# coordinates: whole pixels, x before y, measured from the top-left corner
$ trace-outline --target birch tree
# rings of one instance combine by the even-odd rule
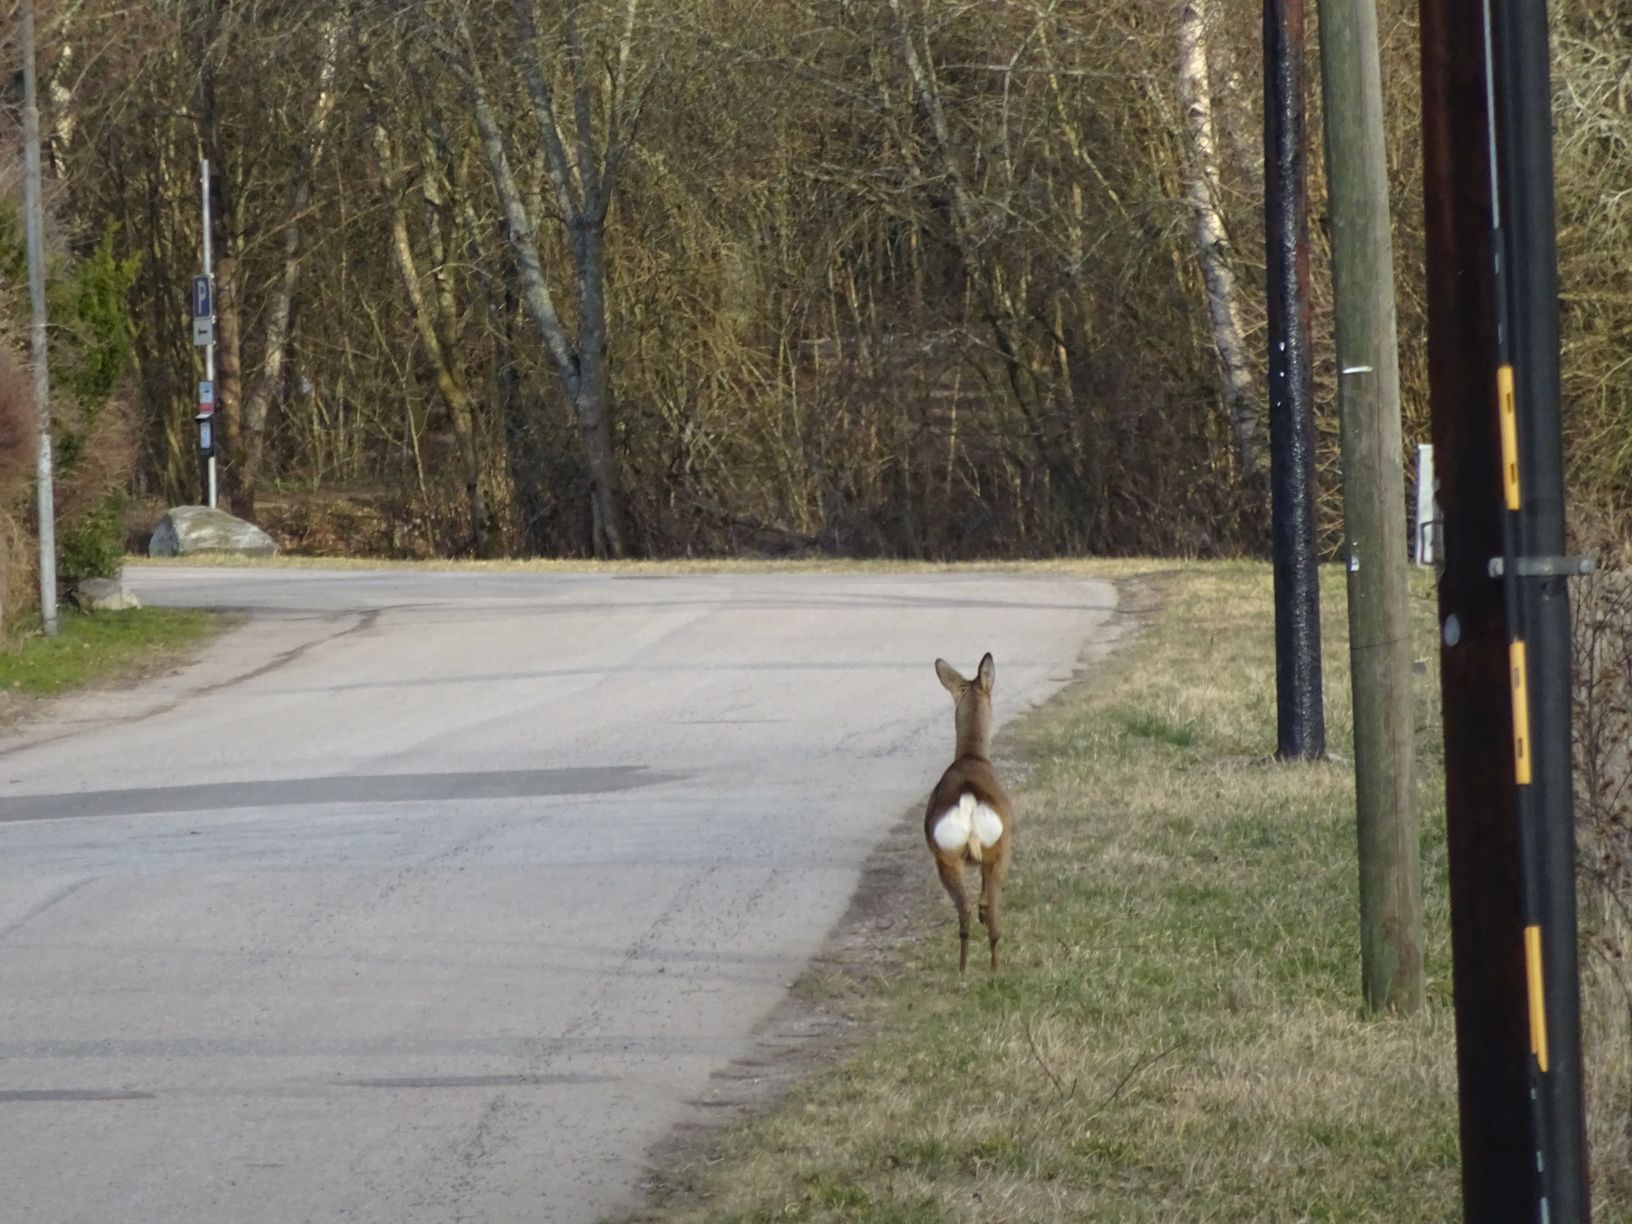
[[[1208,53],[1208,30],[1213,8],[1212,0],[1183,0],[1178,17],[1179,85],[1191,150],[1186,177],[1186,197],[1194,215],[1197,252],[1205,287],[1207,309],[1219,362],[1223,398],[1234,436],[1238,469],[1244,483],[1257,483],[1264,475],[1264,446],[1255,408],[1254,381],[1243,336],[1239,291],[1230,261],[1229,242],[1220,205],[1221,189]]]

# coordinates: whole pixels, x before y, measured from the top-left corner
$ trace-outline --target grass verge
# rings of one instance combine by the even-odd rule
[[[54,637],[33,634],[0,647],[0,694],[42,698],[97,684],[129,680],[174,663],[219,626],[221,618],[202,611],[183,609],[139,608],[121,612],[83,615],[65,609],[59,619],[59,633]]]
[[[1162,603],[1138,639],[1109,664],[1001,737],[1019,807],[1015,871],[1006,896],[1006,969],[958,979],[951,908],[934,884],[927,854],[911,879],[913,930],[888,963],[838,956],[802,986],[853,1017],[868,1036],[765,1113],[712,1137],[707,1151],[664,1174],[665,1193],[643,1219],[674,1221],[1039,1221],[1450,1220],[1460,1215],[1441,770],[1431,664],[1417,680],[1429,1004],[1414,1018],[1367,1019],[1360,1010],[1347,640],[1342,572],[1325,575],[1325,680],[1332,763],[1275,765],[1270,576],[1265,565],[1194,566],[1162,579]],[[1433,607],[1425,589],[1415,598],[1419,658],[1433,659]]]

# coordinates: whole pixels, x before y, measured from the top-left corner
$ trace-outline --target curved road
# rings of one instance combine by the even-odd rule
[[[0,1207],[6,1220],[182,1224],[314,1221],[586,1221],[635,1204],[644,1153],[691,1113],[712,1072],[734,1057],[845,908],[868,852],[931,784],[952,746],[951,708],[930,667],[938,654],[968,672],[986,648],[997,655],[999,719],[1045,697],[1070,677],[1085,645],[1106,633],[1115,599],[1108,584],[1061,576],[832,574],[660,576],[149,568],[131,571],[144,602],[248,609],[250,618],[180,673],[127,691],[69,699],[0,741]]]

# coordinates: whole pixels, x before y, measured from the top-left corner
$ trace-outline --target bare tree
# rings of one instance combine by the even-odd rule
[[[1010,394],[1023,419],[1037,459],[1043,465],[1085,536],[1091,536],[1098,513],[1098,496],[1080,470],[1067,438],[1071,423],[1051,423],[1038,394],[1038,372],[1025,353],[1026,342],[1022,335],[1028,310],[1028,273],[1023,265],[1012,283],[1002,262],[982,248],[996,245],[990,238],[1016,239],[1020,227],[1016,214],[1013,154],[1003,146],[1008,134],[1001,125],[998,134],[1002,175],[996,199],[979,200],[972,190],[947,111],[926,31],[905,14],[900,0],[888,0],[897,33],[900,53],[920,109],[928,123],[935,166],[932,179],[944,185],[953,244],[978,299]],[[1002,90],[1005,104],[1018,51],[1006,66]]]
[[[390,241],[392,262],[409,303],[418,340],[432,366],[436,387],[447,409],[459,454],[469,510],[472,548],[477,557],[488,555],[487,508],[481,487],[481,468],[476,442],[476,406],[471,390],[463,343],[454,331],[458,315],[448,263],[451,256],[446,235],[454,224],[454,206],[431,132],[421,128],[421,155],[416,170],[426,214],[425,230],[431,249],[432,293],[426,292],[410,233],[406,192],[395,144],[378,114],[373,118],[373,140],[391,220]]]
[[[327,14],[320,20],[318,63],[312,89],[312,102],[297,162],[283,235],[282,269],[266,310],[260,374],[243,403],[240,437],[242,467],[236,482],[235,511],[246,517],[253,517],[269,406],[282,385],[290,334],[290,315],[302,265],[302,226],[311,203],[313,168],[321,153],[330,116],[336,103],[336,61],[346,13],[343,7],[337,12]]]
[[[593,537],[596,554],[621,558],[631,551],[625,499],[613,437],[607,298],[607,216],[641,111],[644,88],[631,69],[639,0],[624,0],[616,23],[597,21],[591,32],[585,17],[606,17],[606,10],[583,0],[569,0],[561,6],[558,23],[546,29],[539,24],[532,0],[515,0],[512,33],[532,114],[534,138],[549,187],[554,219],[564,232],[577,299],[576,336],[563,323],[540,249],[541,201],[530,200],[513,167],[502,116],[481,60],[478,43],[463,9],[453,15],[455,38],[442,47],[466,87],[484,158],[493,181],[529,318],[545,343],[575,415],[592,482]],[[554,84],[557,64],[563,62],[571,109],[570,135],[563,128]]]

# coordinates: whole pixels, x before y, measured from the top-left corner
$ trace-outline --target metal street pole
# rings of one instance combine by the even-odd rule
[[[1483,0],[1420,0],[1431,402],[1443,545],[1439,599],[1448,839],[1464,1218],[1476,1222],[1522,1219],[1572,1224],[1588,1219],[1582,1136],[1570,810],[1568,625],[1557,414],[1557,317],[1544,7],[1535,2],[1489,5]]]
[[[1567,578],[1580,571],[1579,563],[1565,556],[1564,491],[1559,392],[1560,349],[1552,152],[1548,22],[1545,0],[1486,1],[1492,130],[1498,350],[1497,382],[1502,433],[1506,534],[1501,570],[1508,619],[1516,736],[1515,745],[1522,863],[1524,935],[1531,1056],[1528,1063],[1539,1132],[1534,1153],[1541,1171],[1538,1218],[1555,1224],[1589,1220],[1578,981],[1571,745],[1571,623]]]
[[[1520,900],[1520,865],[1506,621],[1501,588],[1488,577],[1488,560],[1504,548],[1501,491],[1491,486],[1502,465],[1496,403],[1494,288],[1489,147],[1475,135],[1488,129],[1485,58],[1468,50],[1483,44],[1483,0],[1420,0],[1430,405],[1441,511],[1441,565],[1438,605],[1462,1185],[1464,1220],[1474,1223],[1511,1219],[1516,1204],[1535,1203],[1537,1175],[1526,1063],[1529,1043]]]
[[[210,301],[212,313],[214,301],[213,285],[209,166],[208,158],[201,158],[202,209],[202,272],[210,287]],[[212,509],[217,507],[217,473],[215,449],[212,444],[205,458],[206,492],[206,505]],[[204,346],[205,380],[213,390],[215,379],[215,354],[213,312],[210,321],[210,339]]]
[[[1304,0],[1265,0],[1263,11],[1265,74],[1266,230],[1268,275],[1271,525],[1275,613],[1278,758],[1315,760],[1326,755],[1321,672],[1319,581],[1315,558],[1315,483],[1304,105]]]
[[[23,59],[24,93],[23,121],[25,148],[25,228],[31,308],[31,349],[38,434],[36,481],[39,546],[39,583],[42,621],[45,634],[56,635],[58,628],[53,472],[43,232],[42,174],[35,60],[35,29],[33,0],[22,0],[20,28]]]

